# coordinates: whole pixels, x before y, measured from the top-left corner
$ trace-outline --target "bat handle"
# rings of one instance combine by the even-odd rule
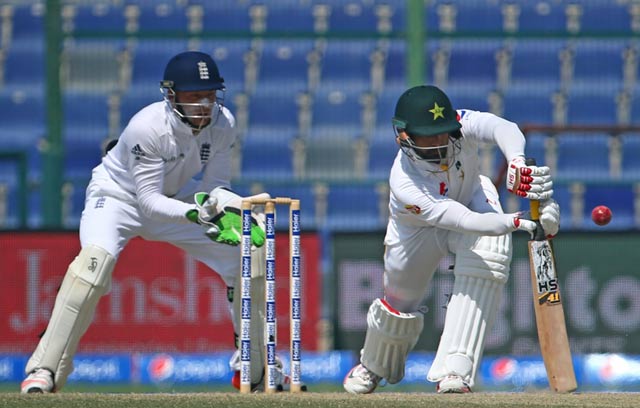
[[[539,241],[546,239],[543,229],[539,221],[539,204],[540,206],[539,200],[530,200],[530,204],[531,220],[536,222],[537,227],[535,235],[535,240]],[[536,162],[535,158],[526,158],[525,163],[528,166],[535,166]]]

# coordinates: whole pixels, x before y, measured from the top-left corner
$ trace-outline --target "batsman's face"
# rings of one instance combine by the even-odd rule
[[[439,162],[446,158],[449,139],[449,133],[442,133],[437,135],[427,136],[420,136],[410,135],[403,130],[397,132],[397,142],[402,145],[403,141],[407,146],[411,146],[418,156],[428,161]]]

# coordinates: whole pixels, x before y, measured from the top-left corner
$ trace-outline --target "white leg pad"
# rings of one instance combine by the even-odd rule
[[[265,246],[261,247],[252,249],[251,270],[252,275],[251,284],[251,326],[250,330],[251,346],[251,384],[257,384],[263,381],[266,358],[265,353],[265,287],[266,261]],[[237,283],[234,289],[233,304],[233,309],[232,313],[234,320],[234,326],[236,333],[240,333],[240,322],[241,314],[240,310],[241,302],[241,296],[239,288],[240,276],[238,275]],[[238,359],[230,362],[232,369],[236,370],[240,370],[240,360],[238,354]]]
[[[490,330],[501,298],[503,287],[508,278],[511,258],[511,244],[510,235],[496,237],[482,237],[472,236],[461,239],[461,245],[457,249],[456,264],[454,270],[455,280],[452,295],[448,304],[444,328],[436,356],[427,376],[428,381],[438,382],[448,375],[458,375],[473,388],[476,373],[483,351],[487,332]]]
[[[402,313],[394,309],[383,300],[376,298],[369,309],[367,317],[368,328],[363,349],[361,355],[361,363],[369,370],[381,377],[385,378],[387,382],[393,384],[401,381],[404,376],[404,372],[407,355],[414,347],[423,329],[423,314],[418,312],[412,313]]]
[[[28,362],[25,371],[29,373],[37,368],[46,368],[54,373],[55,386],[58,391],[65,385],[68,376],[73,370],[73,358],[82,335],[86,332],[93,318],[100,297],[107,293],[110,288],[112,272],[116,261],[114,257],[103,249],[96,246],[87,246],[81,250],[79,254],[70,265],[59,290],[48,326],[35,351]]]

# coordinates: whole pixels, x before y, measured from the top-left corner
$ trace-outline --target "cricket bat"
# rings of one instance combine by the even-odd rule
[[[543,229],[539,221],[539,200],[530,200],[531,219],[537,223],[536,235],[528,244],[534,306],[540,347],[545,366],[550,387],[554,392],[565,393],[571,392],[577,389],[577,384],[569,344],[554,254],[552,244],[546,237]],[[526,159],[526,165],[535,165],[535,159]]]

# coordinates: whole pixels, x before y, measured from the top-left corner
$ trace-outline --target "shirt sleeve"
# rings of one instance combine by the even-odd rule
[[[130,153],[134,156],[129,162],[129,170],[134,182],[136,197],[141,210],[144,215],[155,220],[170,222],[188,223],[186,216],[187,211],[195,207],[194,206],[168,197],[163,194],[164,162],[150,135],[144,138],[134,134],[134,143]]]
[[[463,110],[461,112],[461,122],[463,126],[463,133],[465,137],[470,137],[482,142],[495,144],[499,147],[505,158],[509,161],[518,156],[524,156],[525,142],[524,135],[516,124],[512,122],[488,112],[482,112]]]

